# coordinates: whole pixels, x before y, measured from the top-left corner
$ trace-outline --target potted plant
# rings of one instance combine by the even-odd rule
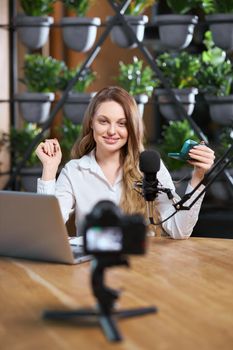
[[[139,41],[142,41],[144,37],[145,25],[148,21],[148,17],[143,14],[146,9],[154,4],[157,0],[135,0],[131,1],[128,7],[125,12],[125,18],[130,25],[136,36]],[[138,45],[128,36],[122,23],[119,21],[112,29],[110,36],[112,41],[119,46],[123,48],[134,48]],[[119,0],[117,2],[119,6],[124,0]],[[107,21],[109,21],[113,18],[108,16]]]
[[[184,106],[188,115],[191,115],[194,109],[195,103],[195,96],[198,92],[198,89],[196,87],[198,83],[197,78],[197,74],[200,68],[200,60],[198,56],[189,54],[186,52],[182,52],[180,53],[164,53],[158,56],[156,60],[158,66],[164,75],[174,93],[179,100]],[[169,94],[166,89],[161,89],[162,83],[158,78],[155,81],[155,95],[157,96],[159,107],[161,113],[166,119],[171,120],[180,119],[180,117],[177,113],[177,109]]]
[[[18,28],[19,36],[24,45],[31,49],[38,49],[42,47],[46,42],[48,38],[50,27],[54,21],[52,17],[48,16],[53,10],[53,5],[56,0],[20,0],[21,6],[25,14],[19,14],[16,18],[15,23]]]
[[[62,163],[63,165],[70,160],[70,156],[71,150],[75,142],[79,136],[80,135],[82,126],[79,124],[75,124],[70,120],[67,118],[63,118],[63,121],[61,127],[59,127],[58,131],[60,135],[60,143],[62,154]]]
[[[64,62],[57,60],[48,55],[48,57],[36,54],[26,54],[23,70],[24,70],[24,78],[19,80],[27,86],[27,92],[16,94],[15,99],[19,102],[22,115],[25,120],[32,123],[44,124],[48,118],[51,105],[51,101],[53,101],[55,96],[54,92],[56,91],[59,80],[59,76],[64,67]]]
[[[191,139],[198,142],[199,141],[193,130],[191,128],[187,120],[180,121],[170,121],[168,124],[163,126],[162,137],[159,142],[158,148],[165,163],[171,173],[174,180],[184,180],[184,178],[190,178],[191,168],[187,162],[182,161],[173,159],[167,156],[169,152],[180,152],[184,142],[189,139]],[[182,195],[188,184],[180,181],[175,183],[177,191]]]
[[[153,70],[148,66],[143,67],[143,61],[134,56],[132,63],[126,64],[121,61],[119,63],[119,75],[115,78],[119,85],[129,92],[135,99],[138,105],[141,115],[143,115],[144,104],[148,102],[148,97],[151,97],[155,84],[155,78]]]
[[[207,22],[208,23],[213,36],[213,40],[217,46],[225,50],[231,50],[233,47],[233,39],[232,41],[233,33],[233,0],[220,0],[222,1],[214,0],[204,0],[200,3],[202,3],[202,7],[206,15],[205,17]]]
[[[93,4],[95,0],[64,0],[63,2],[65,7],[70,10],[74,12],[76,16],[68,17],[64,17],[61,21],[62,30],[63,36],[64,41],[68,47],[76,51],[83,52],[90,50],[94,43],[96,38],[97,30],[101,23],[100,18],[96,17],[93,18],[85,17],[86,13]]]
[[[167,4],[172,10],[173,14],[158,15],[156,19],[159,29],[159,36],[162,43],[167,47],[173,49],[182,49],[187,47],[191,43],[195,26],[198,22],[198,17],[191,14],[187,14],[190,10],[196,7],[200,4],[200,0],[167,0]]]
[[[19,129],[15,128],[11,128],[9,139],[10,139],[10,143],[9,147],[12,154],[12,167],[15,167],[21,162],[28,147],[41,130],[36,124],[29,123],[25,122],[23,128]],[[40,162],[38,158],[34,151],[26,162],[20,172],[20,178],[22,187],[25,191],[34,192],[36,191],[37,182],[37,178],[41,175],[42,171],[42,167]]]
[[[219,124],[226,125],[230,125],[233,121],[233,94],[232,90],[233,76],[233,70],[231,61],[227,59],[225,51],[215,46],[213,41],[211,32],[209,30],[205,35],[204,43],[207,49],[202,52],[201,61],[201,67],[197,75],[199,89],[203,94],[209,106],[210,112],[210,118]]]
[[[75,84],[72,89],[69,93],[67,98],[64,104],[64,112],[65,116],[73,122],[73,123],[78,124],[82,123],[83,117],[86,109],[91,99],[95,94],[95,92],[85,93],[85,92],[90,85],[96,78],[96,73],[89,68],[86,68],[83,72],[80,78]],[[77,74],[80,68],[80,64],[75,67],[76,68],[70,69],[67,66],[63,71],[63,73],[60,78],[58,86],[60,90],[65,90],[70,80],[74,78]]]

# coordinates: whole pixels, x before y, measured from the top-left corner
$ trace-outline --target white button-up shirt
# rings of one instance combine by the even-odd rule
[[[75,159],[68,162],[62,170],[57,180],[45,181],[38,179],[37,192],[43,194],[55,194],[58,199],[65,223],[73,210],[75,213],[75,218],[76,228],[78,228],[78,222],[80,223],[87,213],[89,213],[97,202],[101,200],[110,200],[119,206],[122,189],[122,173],[119,174],[113,186],[111,185],[106,178],[101,168],[96,161],[94,151],[79,159]],[[164,230],[173,238],[178,239],[187,238],[191,235],[193,228],[197,221],[203,196],[191,207],[190,211],[180,211],[162,225]],[[155,201],[156,206],[160,215],[161,220],[163,220],[173,213],[175,209],[165,193],[159,193]],[[169,173],[162,160],[160,168],[157,174],[157,178],[162,186],[171,189],[175,199],[179,200],[180,198],[176,192],[173,182]],[[198,194],[198,192],[184,205],[188,205]],[[186,191],[189,192],[193,189],[189,184]]]

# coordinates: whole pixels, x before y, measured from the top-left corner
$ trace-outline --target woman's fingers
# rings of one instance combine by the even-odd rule
[[[52,157],[55,156],[58,151],[60,151],[60,147],[58,141],[55,139],[46,139],[43,144],[43,149],[44,153],[48,154],[47,155]]]
[[[203,169],[207,171],[208,170],[210,169],[214,162],[215,157],[214,152],[213,150],[212,150],[208,147],[204,145],[197,145],[199,146],[194,146],[189,152],[189,156],[193,159],[188,162],[193,165]]]

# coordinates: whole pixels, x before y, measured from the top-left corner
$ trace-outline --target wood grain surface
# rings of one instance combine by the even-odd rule
[[[85,350],[106,349],[127,349],[132,350],[155,349],[164,350],[189,349],[233,350],[233,241],[225,239],[199,238],[192,238],[180,241],[163,238],[151,237],[148,243],[148,253],[143,256],[128,256],[131,268],[117,267],[108,269],[106,276],[106,285],[123,291],[117,303],[116,309],[155,305],[159,309],[159,313],[117,321],[118,326],[124,338],[121,343],[113,344],[108,342],[99,327],[91,325],[82,326],[76,322],[60,322],[44,320],[41,313],[46,310],[70,310],[85,307],[94,307],[95,303],[90,286],[90,263],[73,266],[5,258],[0,258],[0,350],[25,350],[48,349],[52,350],[75,349]]]

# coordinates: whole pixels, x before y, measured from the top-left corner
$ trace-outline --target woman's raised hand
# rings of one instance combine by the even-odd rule
[[[195,187],[198,183],[198,182],[202,180],[206,172],[211,168],[214,163],[215,155],[213,150],[208,147],[203,143],[200,144],[196,146],[194,146],[189,152],[189,156],[193,159],[187,162],[194,166],[194,170],[191,182],[191,185]]]
[[[57,139],[46,139],[45,141],[40,143],[37,147],[35,152],[38,157],[42,163],[43,167],[42,180],[53,180],[56,176],[57,170],[62,158],[62,154],[59,143]]]

